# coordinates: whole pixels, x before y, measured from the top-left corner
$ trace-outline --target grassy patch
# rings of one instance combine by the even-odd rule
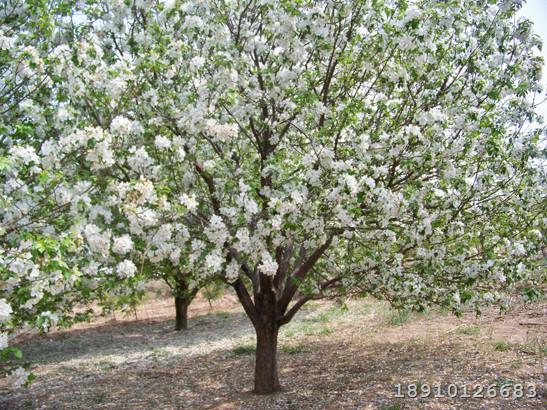
[[[293,326],[283,329],[282,332],[283,336],[284,336],[290,339],[296,336],[298,332],[296,331],[299,330],[295,327]]]
[[[92,402],[95,404],[102,404],[107,402],[107,395],[105,392],[101,392],[92,398]]]
[[[475,335],[479,334],[481,330],[479,326],[473,325],[463,325],[459,327],[458,326],[457,332],[461,334],[470,335]]]
[[[511,346],[509,342],[503,340],[499,340],[494,342],[494,348],[496,351],[505,352],[510,350],[511,348]]]
[[[328,326],[320,326],[314,330],[309,334],[320,335],[326,335],[330,334],[334,332],[334,330]]]
[[[389,325],[393,326],[397,326],[401,325],[405,323],[409,320],[411,316],[411,312],[407,310],[391,310],[388,315],[387,321]]]
[[[303,335],[327,335],[333,333],[333,330],[328,322],[297,322],[292,326],[288,328],[284,331],[284,336],[288,338],[292,338],[297,337]]]
[[[332,304],[328,307],[315,301],[304,307],[297,319],[282,328],[281,335],[289,339],[302,336],[313,335],[328,335],[334,333],[337,328],[372,320],[376,315],[379,302],[364,300],[350,301],[349,306],[337,304]],[[383,305],[380,309],[384,310]]]
[[[237,356],[241,356],[255,354],[256,350],[256,345],[254,344],[244,344],[236,347],[232,350],[232,353]]]
[[[306,346],[302,345],[285,345],[280,348],[282,353],[289,355],[293,355],[301,353],[308,352],[309,350]]]
[[[31,409],[33,408],[33,404],[32,400],[25,400],[24,402],[23,400],[22,406],[23,404],[23,408],[27,409]]]
[[[317,312],[314,312],[306,316],[301,322],[303,326],[311,325],[316,324],[326,324],[332,322],[348,313],[347,309],[339,306],[331,306],[325,309],[321,309]]]
[[[515,383],[515,381],[511,379],[501,377],[496,380],[496,384],[498,388],[500,388],[506,386],[514,385]]]
[[[348,311],[338,306],[332,306],[328,308],[320,310],[319,312],[310,314],[301,320],[293,322],[285,328],[284,327],[282,335],[288,338],[292,338],[304,335],[327,335],[333,333],[334,331],[333,327],[341,317],[347,314]]]

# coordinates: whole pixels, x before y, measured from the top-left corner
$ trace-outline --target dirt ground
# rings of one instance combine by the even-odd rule
[[[0,409],[386,409],[546,409],[547,389],[545,383],[546,304],[519,306],[501,317],[492,309],[478,318],[472,313],[459,319],[440,311],[412,314],[391,311],[386,304],[370,299],[349,301],[345,310],[330,302],[317,302],[307,307],[288,325],[282,329],[280,339],[279,370],[283,391],[269,396],[257,396],[251,393],[254,361],[254,333],[247,318],[232,297],[227,296],[211,306],[202,298],[190,308],[190,330],[175,333],[170,300],[151,301],[137,312],[137,318],[113,317],[71,330],[20,339],[19,343],[37,378],[27,389],[8,391],[7,386],[0,384]],[[482,394],[482,398],[463,398],[465,385],[468,397]],[[519,385],[523,386],[522,397],[518,397]]]

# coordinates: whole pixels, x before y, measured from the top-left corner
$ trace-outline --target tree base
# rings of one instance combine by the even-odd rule
[[[257,390],[256,386],[255,388],[252,392],[253,394],[260,395],[267,395],[281,392],[284,390],[280,387],[282,386],[277,385],[272,388],[266,388],[259,390]]]

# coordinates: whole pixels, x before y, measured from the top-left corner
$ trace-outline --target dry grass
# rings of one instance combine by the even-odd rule
[[[542,357],[545,352],[545,328],[537,325],[545,316],[545,305],[523,306],[500,318],[493,310],[478,318],[471,314],[458,319],[439,311],[416,315],[391,312],[383,303],[371,300],[351,301],[347,312],[328,302],[311,304],[282,330],[280,338],[280,377],[285,391],[269,396],[255,396],[250,391],[252,384],[254,334],[248,321],[233,299],[228,298],[209,307],[207,302],[198,301],[191,310],[190,330],[182,333],[172,331],[174,323],[171,317],[157,317],[135,321],[117,321],[23,340],[20,345],[34,364],[34,371],[38,378],[28,389],[7,393],[0,400],[0,408],[19,409],[35,408],[54,409],[401,409],[544,409],[546,394]],[[479,384],[534,383],[538,391],[537,398],[505,399],[395,398],[396,383],[475,385]]]

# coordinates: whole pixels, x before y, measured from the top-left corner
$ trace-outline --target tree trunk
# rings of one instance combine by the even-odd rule
[[[254,293],[254,303],[253,303],[243,281],[239,279],[232,284],[245,311],[251,320],[256,331],[257,341],[255,359],[254,394],[270,394],[281,390],[278,376],[277,363],[277,351],[278,333],[280,325],[278,322],[278,306],[275,292],[273,291],[271,278],[265,275],[260,275],[260,291]]]
[[[185,297],[177,296],[175,298],[176,320],[176,331],[184,330],[188,330],[188,319],[187,312],[189,304],[189,300],[188,302]]]
[[[261,278],[261,283],[262,291],[256,294],[256,313],[254,325],[256,331],[257,339],[255,370],[255,385],[254,392],[257,394],[269,394],[280,390],[280,386],[277,369],[277,342],[279,327],[277,321],[277,303],[276,296],[272,289],[271,279],[263,275]]]
[[[267,394],[281,390],[278,377],[277,364],[277,348],[278,328],[274,319],[273,323],[267,323],[261,324],[256,328],[257,341],[255,371],[255,383],[254,392],[258,394]]]

